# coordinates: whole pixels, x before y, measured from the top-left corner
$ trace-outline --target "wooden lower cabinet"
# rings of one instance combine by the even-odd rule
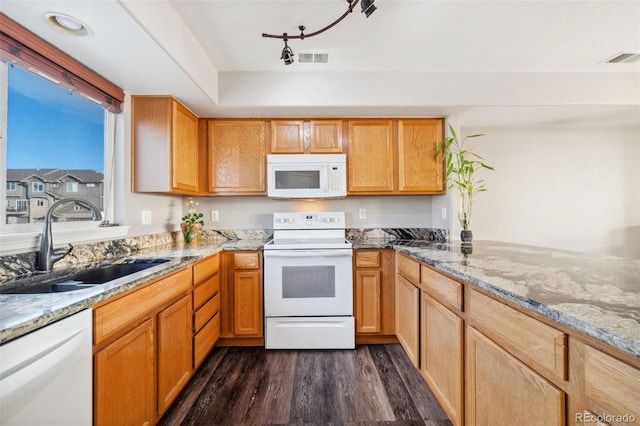
[[[164,413],[188,381],[193,370],[192,363],[192,329],[191,325],[192,313],[191,295],[187,295],[159,313],[157,317],[158,373],[157,381],[158,391],[158,413]]]
[[[193,368],[197,368],[204,360],[216,343],[220,335],[220,254],[215,254],[196,263],[193,268]]]
[[[94,422],[95,426],[128,425],[136,426],[155,424],[173,401],[192,375],[192,302],[191,298],[192,276],[191,268],[184,268],[123,294],[99,303],[94,308]]]
[[[263,304],[262,265],[262,256],[261,251],[230,251],[222,253],[221,278],[220,290],[221,296],[220,318],[221,323],[220,346],[236,345],[259,346],[264,345],[264,338],[263,325],[264,321]]]
[[[94,413],[95,425],[154,425],[156,406],[155,375],[154,320],[148,319],[102,349],[94,355],[95,380],[94,385]]]
[[[419,367],[419,341],[420,307],[420,291],[418,287],[406,279],[401,275],[397,275],[396,292],[396,334],[399,341],[403,347],[409,358],[415,367]]]
[[[464,385],[464,320],[423,291],[422,293],[421,304],[420,355],[420,372],[448,415],[453,425],[463,425],[464,417],[463,395]]]
[[[569,407],[569,423],[577,425],[586,424],[611,425],[640,425],[640,360],[635,366],[614,357],[602,351],[575,339],[570,339],[570,375],[574,380]]]
[[[395,335],[395,252],[390,249],[356,249],[354,253],[354,312],[357,343],[381,343],[396,342]]]
[[[502,426],[536,424],[548,426],[566,424],[565,407],[565,393],[474,328],[469,326],[467,330],[466,367],[466,425],[483,425]]]

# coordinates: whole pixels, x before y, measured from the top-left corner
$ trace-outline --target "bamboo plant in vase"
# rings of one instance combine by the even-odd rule
[[[180,225],[183,235],[185,243],[195,244],[199,243],[201,231],[204,225],[203,214],[196,212],[195,207],[197,204],[190,196],[187,202],[188,210],[187,214],[182,217]]]
[[[468,139],[480,137],[484,134],[475,134],[467,136],[460,141],[453,127],[449,124],[450,137],[446,138],[436,146],[435,157],[443,155],[445,159],[446,171],[446,178],[449,189],[457,189],[460,199],[460,209],[458,213],[458,219],[462,228],[461,239],[463,244],[471,244],[473,235],[470,227],[472,210],[474,198],[478,193],[486,191],[483,180],[479,179],[475,172],[481,169],[494,170],[492,166],[487,165],[481,157],[473,152],[474,147],[468,146]]]

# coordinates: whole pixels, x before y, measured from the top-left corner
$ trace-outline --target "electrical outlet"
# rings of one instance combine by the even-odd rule
[[[442,220],[446,220],[447,218],[447,209],[446,207],[442,207]]]
[[[211,210],[211,221],[219,221],[219,211],[217,210]]]
[[[152,220],[151,216],[152,212],[149,210],[142,210],[141,213],[141,224],[144,225],[150,225],[152,224]]]
[[[366,209],[364,208],[360,208],[359,211],[359,219],[366,219]]]

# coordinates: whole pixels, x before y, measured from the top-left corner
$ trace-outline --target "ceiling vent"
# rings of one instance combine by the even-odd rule
[[[640,52],[624,52],[617,54],[613,57],[606,60],[605,63],[619,64],[622,63],[634,63],[640,61]]]
[[[299,63],[328,63],[328,53],[298,53],[298,59]]]

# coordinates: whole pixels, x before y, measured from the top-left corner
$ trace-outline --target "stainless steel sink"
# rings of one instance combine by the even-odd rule
[[[48,274],[17,281],[3,290],[0,289],[0,294],[29,294],[52,293],[66,292],[80,290],[95,286],[104,284],[115,280],[158,265],[170,261],[168,258],[130,258],[124,260],[120,263],[113,263],[95,267],[88,269],[65,274]]]

